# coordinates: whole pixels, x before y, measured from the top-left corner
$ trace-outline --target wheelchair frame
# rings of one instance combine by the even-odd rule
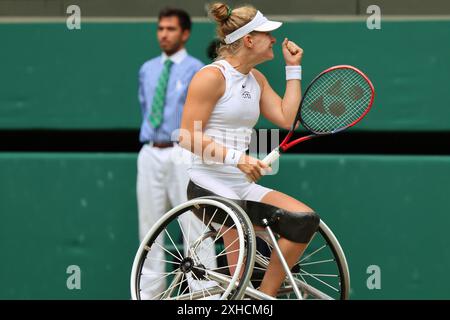
[[[265,225],[265,231],[255,231],[247,213],[237,204],[231,200],[216,196],[206,196],[190,200],[168,211],[149,231],[141,243],[135,257],[133,264],[130,283],[132,299],[138,300],[143,299],[144,283],[143,279],[148,275],[143,272],[145,263],[149,263],[147,257],[153,245],[161,246],[157,241],[161,234],[168,236],[176,251],[175,255],[166,249],[166,253],[177,259],[170,262],[177,268],[167,275],[172,278],[168,288],[162,293],[150,298],[183,300],[188,299],[205,299],[209,298],[237,300],[245,298],[261,300],[273,300],[277,299],[257,290],[252,283],[252,276],[256,270],[264,271],[270,261],[256,250],[256,237],[262,239],[268,247],[277,252],[286,274],[286,278],[280,289],[277,297],[287,295],[287,299],[301,299],[313,297],[317,299],[349,299],[350,279],[348,267],[343,250],[330,228],[321,219],[318,230],[309,243],[313,242],[317,235],[324,239],[326,245],[320,245],[311,253],[304,252],[298,263],[298,273],[293,272],[294,267],[290,270],[278,246],[276,237],[267,221],[263,221]],[[215,269],[205,266],[196,252],[205,242],[213,238],[217,240],[229,231],[221,232],[226,224],[232,222],[232,226],[225,229],[237,232],[239,247],[237,251],[238,257],[234,274],[227,273],[230,269],[229,264]],[[180,216],[203,207],[203,223],[206,227],[202,236],[190,245],[183,254],[177,248],[166,227],[178,220]],[[315,274],[304,270],[305,266],[323,264],[336,262],[339,289],[335,288],[335,280],[331,286],[319,277],[335,276],[328,274]],[[332,259],[308,262],[308,258],[322,251],[327,246],[332,255]],[[206,281],[217,284],[197,290],[192,290],[193,283],[200,284]],[[219,223],[213,221],[217,212],[226,215],[218,231],[216,230]],[[215,209],[214,214],[207,224],[205,211]],[[315,278],[317,283],[313,285],[307,282],[305,277]],[[225,247],[216,258],[228,254]],[[182,284],[185,280],[188,284],[182,292]],[[337,291],[338,297],[332,296]],[[181,229],[184,237],[185,232]],[[155,278],[160,279],[157,274]]]

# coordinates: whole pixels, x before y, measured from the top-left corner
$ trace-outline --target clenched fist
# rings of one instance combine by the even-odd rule
[[[301,48],[293,42],[288,40],[289,39],[285,38],[282,44],[282,50],[286,65],[291,66],[296,66],[301,64],[301,60],[303,55],[303,49]]]

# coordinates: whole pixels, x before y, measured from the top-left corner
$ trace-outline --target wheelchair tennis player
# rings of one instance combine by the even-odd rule
[[[261,12],[250,6],[242,6],[233,10],[221,2],[210,5],[210,15],[217,21],[217,36],[221,41],[216,61],[206,66],[195,75],[189,87],[181,124],[180,145],[194,154],[194,162],[189,170],[190,182],[187,193],[190,198],[195,197],[195,187],[205,189],[226,198],[260,202],[283,209],[289,222],[296,216],[295,222],[301,227],[302,233],[293,231],[281,234],[278,244],[287,263],[291,267],[298,261],[312,236],[317,230],[320,220],[311,208],[286,194],[257,184],[258,179],[270,168],[261,161],[246,154],[250,141],[252,130],[261,114],[280,128],[289,129],[296,115],[301,99],[301,62],[304,51],[293,42],[285,38],[281,45],[286,67],[286,87],[284,97],[280,97],[271,87],[265,76],[254,67],[274,58],[273,47],[277,41],[270,32],[279,28],[283,23],[268,20]],[[259,290],[266,294],[275,297],[286,275],[277,253],[273,251]],[[225,246],[232,248],[233,231],[223,235]],[[231,273],[236,260],[236,254],[231,250],[227,257]],[[263,229],[263,225],[253,222],[256,230]],[[279,222],[273,220],[274,224],[283,222],[283,216]]]

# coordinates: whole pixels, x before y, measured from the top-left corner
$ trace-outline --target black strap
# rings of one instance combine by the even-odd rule
[[[278,207],[263,203],[248,200],[232,199],[228,199],[238,204],[247,214],[254,225],[265,227],[263,220],[269,221],[269,225],[274,232],[289,240],[300,243],[307,243],[317,230],[320,222],[320,217],[316,213],[292,212]],[[213,192],[197,185],[193,182],[189,181],[187,191],[187,195],[189,200],[199,197],[212,196],[220,196]]]

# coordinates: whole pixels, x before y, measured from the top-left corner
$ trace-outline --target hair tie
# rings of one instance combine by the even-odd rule
[[[230,17],[232,13],[232,9],[229,7],[228,6],[227,18],[229,18]]]

